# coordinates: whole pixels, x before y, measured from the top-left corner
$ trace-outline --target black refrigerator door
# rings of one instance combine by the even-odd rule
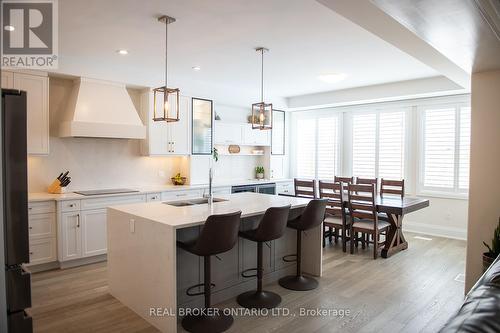
[[[27,111],[26,93],[17,91],[7,90],[2,90],[2,116],[3,124],[2,128],[3,162],[4,205],[5,241],[6,259],[5,264],[9,266],[29,262],[27,190]]]
[[[29,315],[24,311],[21,311],[8,315],[8,327],[9,333],[33,333],[33,328],[32,319],[30,315]]]
[[[7,301],[8,312],[14,312],[23,310],[27,308],[31,307],[31,273],[25,270],[20,266],[16,266],[6,270]]]

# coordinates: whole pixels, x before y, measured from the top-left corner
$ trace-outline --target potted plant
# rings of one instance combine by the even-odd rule
[[[256,174],[256,178],[259,179],[263,179],[264,177],[264,167],[262,166],[258,166],[255,168]]]
[[[500,254],[500,219],[499,217],[499,222],[497,227],[494,231],[494,235],[492,240],[491,247],[483,241],[483,244],[487,247],[488,251],[488,252],[483,253],[483,271],[486,271],[488,268],[493,262]]]

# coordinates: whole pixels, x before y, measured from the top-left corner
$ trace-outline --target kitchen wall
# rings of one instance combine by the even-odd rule
[[[57,132],[59,120],[71,90],[71,80],[51,77],[50,82],[49,110],[50,114],[50,154],[46,156],[30,156],[28,160],[29,192],[45,192],[48,185],[64,170],[70,170],[72,180],[69,189],[83,189],[145,185],[159,185],[169,183],[171,176],[178,172],[186,173],[188,169],[187,157],[148,157],[140,155],[140,140],[134,140],[85,138],[57,138]]]
[[[466,267],[466,292],[473,286],[482,273],[482,253],[488,251],[481,242],[485,241],[490,244],[493,237],[493,232],[499,222],[500,214],[500,184],[498,173],[500,166],[500,150],[498,146],[500,142],[500,96],[499,92],[500,82],[500,70],[478,73],[472,74],[471,103],[471,127],[471,154],[469,199],[468,232]]]

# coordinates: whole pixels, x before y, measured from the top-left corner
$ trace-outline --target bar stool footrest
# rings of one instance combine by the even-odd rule
[[[252,268],[244,270],[241,272],[241,276],[245,278],[257,277],[257,273],[249,275],[246,275],[247,272],[252,271],[256,271],[259,269],[257,268]]]
[[[199,284],[189,287],[186,291],[186,295],[191,296],[196,296],[203,295],[205,294],[205,290],[201,291],[203,292],[192,293],[191,290],[196,288],[203,287],[204,287],[204,283],[200,284]],[[211,288],[215,288],[215,284],[211,283]]]
[[[282,257],[282,260],[285,262],[296,262],[297,260],[297,254],[289,254],[291,255],[286,255]],[[293,259],[290,259],[290,257],[293,257]]]

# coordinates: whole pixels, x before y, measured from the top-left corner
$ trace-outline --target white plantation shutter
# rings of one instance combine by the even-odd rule
[[[353,124],[352,131],[353,139],[352,162],[352,170],[353,176],[365,178],[374,178],[376,174],[375,166],[376,158],[376,114],[355,114],[352,120]]]
[[[337,121],[337,117],[331,117],[327,118],[318,118],[317,129],[318,134],[317,141],[317,174],[315,178],[329,180],[327,179],[333,180],[336,173],[338,144],[337,141],[337,134],[338,128]]]
[[[333,180],[337,170],[339,145],[338,144],[338,133],[339,129],[338,120],[338,115],[324,117],[303,119],[298,119],[296,125],[297,138],[296,145],[296,174],[298,178]]]
[[[469,186],[469,175],[470,153],[470,132],[471,120],[470,107],[460,107],[459,145],[459,152],[458,181],[458,185],[460,190],[468,190]]]
[[[420,182],[422,190],[427,191],[462,194],[468,190],[469,184],[470,135],[470,107],[451,105],[453,106],[438,108],[427,108],[422,111],[423,143],[422,169]]]
[[[297,129],[297,134],[296,167],[297,177],[302,178],[307,178],[311,179],[315,178],[315,173],[316,165],[315,161],[316,155],[316,119],[302,119],[298,122]]]
[[[383,112],[379,114],[379,140],[378,173],[378,178],[394,179],[396,180],[404,178],[404,165],[405,143],[405,111],[399,111],[397,112]]]

